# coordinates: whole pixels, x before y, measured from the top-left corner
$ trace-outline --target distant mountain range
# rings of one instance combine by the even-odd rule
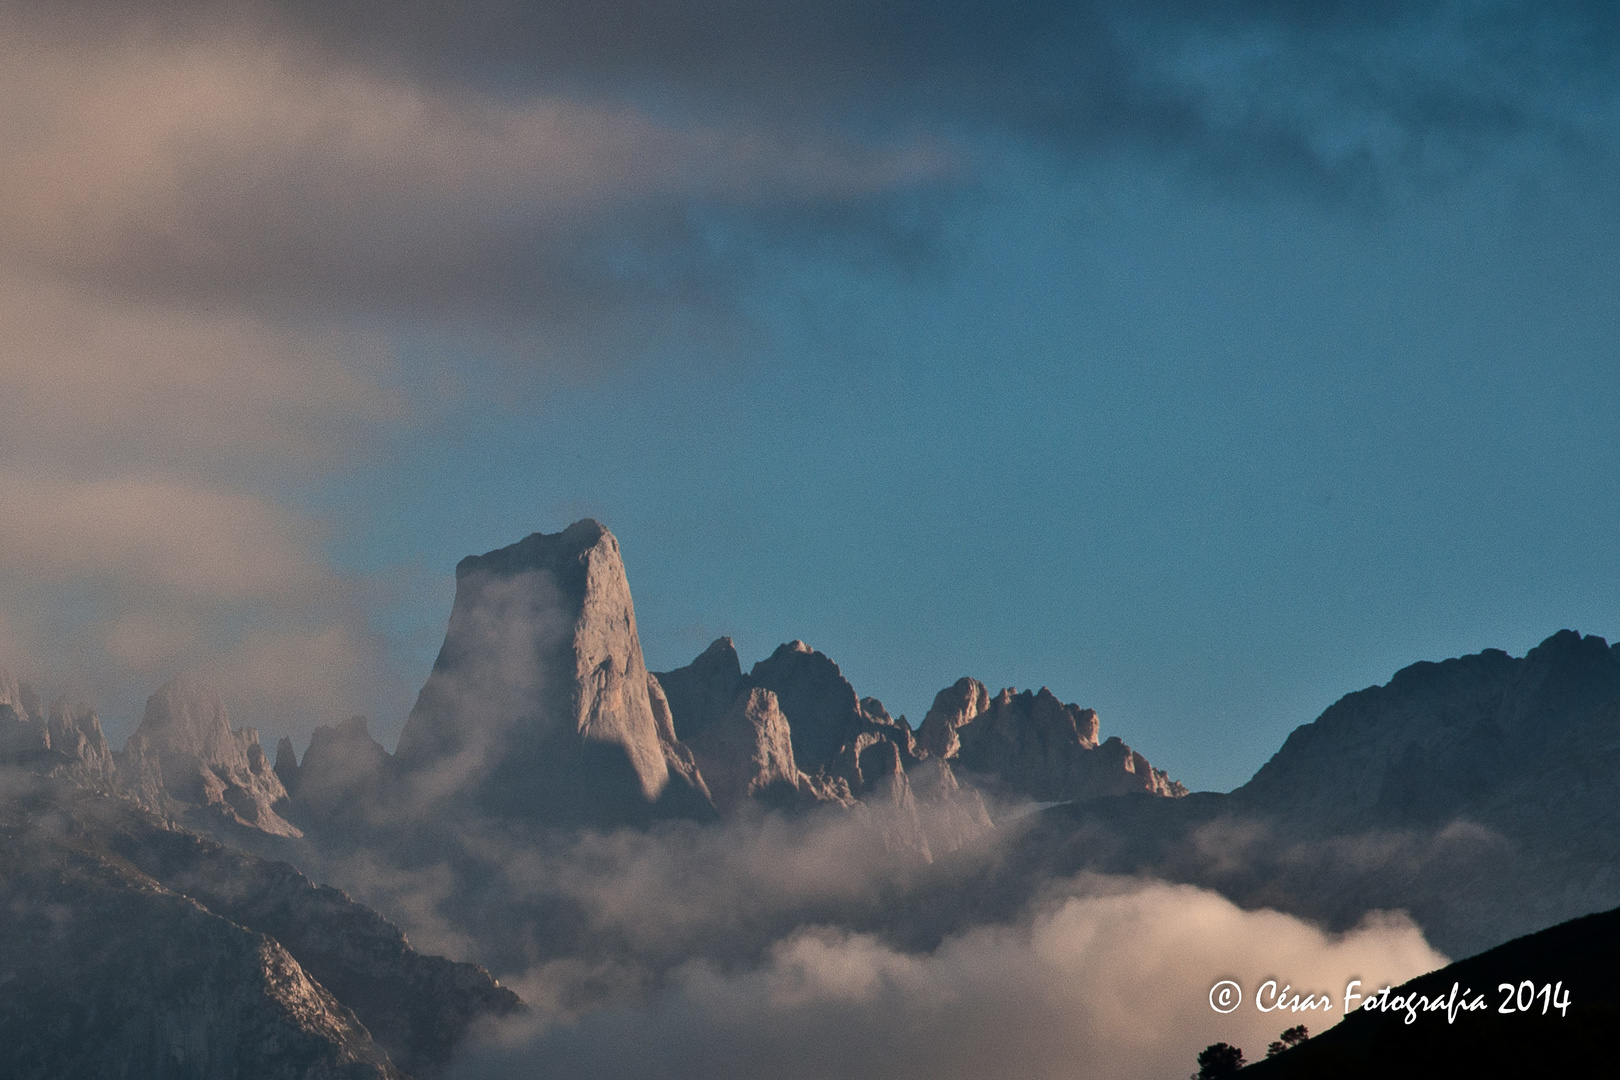
[[[1597,638],[1562,630],[1519,659],[1494,649],[1441,663],[1419,663],[1398,672],[1388,684],[1347,695],[1312,723],[1299,727],[1248,783],[1229,794],[1198,793],[1176,801],[1098,800],[1051,808],[1021,843],[1016,863],[985,884],[985,902],[1007,904],[1048,877],[1084,869],[1150,875],[1214,888],[1246,907],[1273,907],[1343,930],[1374,910],[1407,909],[1437,948],[1462,957],[1555,923],[1620,904],[1620,650]]]
[[[795,640],[745,670],[732,642],[722,637],[682,669],[648,672],[618,541],[590,520],[460,562],[446,640],[391,755],[358,717],[318,729],[301,759],[285,738],[271,763],[253,729],[233,729],[216,692],[181,679],[158,689],[124,749],[111,753],[93,709],[64,699],[47,708],[23,682],[0,674],[0,886],[17,917],[0,930],[0,1062],[9,1076],[97,1075],[126,1060],[129,1076],[430,1076],[442,1070],[473,1023],[522,1008],[483,968],[418,954],[382,916],[311,880],[362,861],[393,873],[442,872],[439,909],[489,962],[520,964],[623,952],[542,881],[518,895],[506,885],[510,858],[600,830],[714,829],[744,818],[842,815],[880,857],[920,868],[907,892],[815,916],[924,943],[985,919],[1010,918],[1050,881],[1085,869],[1149,876],[1212,887],[1245,907],[1272,907],[1343,929],[1375,910],[1407,909],[1439,949],[1462,956],[1620,902],[1620,648],[1564,630],[1519,659],[1497,651],[1401,670],[1389,684],[1349,695],[1294,733],[1248,784],[1229,794],[1190,793],[1113,736],[1102,741],[1098,714],[1041,690],[991,689],[970,677],[942,690],[917,728],[856,691],[829,657]]]

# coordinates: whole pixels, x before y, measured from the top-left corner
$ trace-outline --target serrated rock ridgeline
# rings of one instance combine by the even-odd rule
[[[745,674],[732,640],[720,637],[686,667],[654,674],[666,690],[679,738],[691,745],[724,810],[772,791],[777,804],[788,789],[786,762],[800,775],[796,790],[809,801],[848,798],[885,811],[891,845],[926,853],[954,850],[992,826],[979,787],[1009,800],[1069,801],[1135,792],[1174,798],[1187,791],[1114,737],[1099,744],[1096,712],[1060,702],[1045,688],[1037,693],[1004,690],[993,699],[981,682],[967,677],[940,693],[919,730],[891,716],[878,699],[860,697],[831,658],[798,640],[784,644]]]
[[[0,764],[18,765],[38,773],[69,776],[83,783],[105,787],[113,782],[114,761],[96,713],[89,705],[60,697],[45,711],[36,691],[5,668],[0,668]]]

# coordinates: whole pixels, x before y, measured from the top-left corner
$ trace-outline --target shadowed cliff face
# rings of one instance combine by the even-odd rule
[[[606,825],[713,812],[668,734],[660,730],[637,632],[631,596],[616,538],[597,522],[585,519],[559,534],[535,534],[507,548],[463,560],[457,567],[457,592],[444,645],[401,735],[395,762],[407,796],[418,805],[447,798],[495,813],[558,824],[591,823]]]

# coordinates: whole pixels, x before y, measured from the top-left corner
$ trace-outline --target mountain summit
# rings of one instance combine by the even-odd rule
[[[689,754],[677,745],[668,712],[643,660],[627,577],[616,537],[598,522],[586,518],[558,534],[536,533],[513,545],[460,561],[456,570],[456,594],[444,644],[402,732],[395,759],[398,775],[418,795],[469,801],[483,811],[555,823],[621,824],[668,816],[711,816],[713,811]]]

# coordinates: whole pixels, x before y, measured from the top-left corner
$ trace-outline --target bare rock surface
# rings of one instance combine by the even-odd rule
[[[268,861],[180,830],[154,829],[136,816],[110,819],[105,829],[107,847],[168,888],[191,897],[229,920],[272,937],[296,957],[301,966],[357,1015],[371,1035],[401,1067],[418,1076],[434,1076],[448,1066],[452,1051],[479,1017],[506,1015],[520,1008],[520,1001],[482,968],[416,952],[398,927],[337,889],[318,885],[286,863]]]
[[[0,779],[0,861],[23,875],[56,873],[77,886],[49,897],[13,892],[16,910],[31,911],[39,903],[59,905],[48,918],[79,917],[85,909],[75,895],[104,896],[125,922],[105,932],[138,937],[153,954],[143,962],[162,965],[162,950],[247,949],[219,927],[247,937],[265,965],[271,989],[288,985],[304,1014],[316,1010],[315,1026],[338,1043],[337,1063],[372,1062],[380,1071],[310,1072],[306,1075],[396,1075],[395,1064],[420,1078],[438,1075],[478,1018],[510,1014],[522,1004],[480,967],[415,952],[399,928],[334,888],[318,885],[286,863],[272,862],[195,835],[126,800],[99,794],[67,780],[11,773]],[[176,1012],[161,1024],[220,1027],[220,1032],[194,1031],[188,1038],[231,1038],[232,1020],[203,998],[207,983],[175,1001],[155,1000],[148,1007]],[[174,1072],[145,1066],[129,1075],[234,1075],[213,1048],[205,1053],[222,1071],[192,1070],[201,1051],[183,1045]],[[123,1028],[156,1023],[137,995],[115,1007],[128,1015]],[[256,975],[250,968],[236,970],[239,987],[212,986],[215,995],[255,995]],[[32,948],[26,927],[0,930],[0,950]],[[96,969],[92,976],[104,983],[139,983],[140,971],[112,972]],[[286,1065],[272,1046],[261,1047],[267,1076]],[[175,904],[192,913],[178,922],[163,913]],[[118,1040],[118,1032],[97,1028],[94,1038]],[[134,900],[117,895],[122,890],[160,899]],[[199,925],[206,930],[202,944],[187,936]],[[0,978],[0,1002],[7,984]]]
[[[687,666],[668,672],[656,672],[656,677],[666,697],[669,708],[676,719],[676,734],[682,741],[693,739],[730,709],[740,693],[749,685],[742,672],[739,656],[731,637],[719,637]]]
[[[85,703],[60,698],[50,706],[46,724],[50,742],[50,749],[60,760],[51,769],[70,775],[84,782],[102,785],[110,783],[115,775],[114,760],[95,710]]]
[[[456,572],[456,595],[444,644],[402,732],[394,766],[415,802],[449,799],[498,814],[559,824],[631,824],[669,816],[712,816],[713,808],[688,777],[669,767],[681,758],[655,716],[627,578],[616,537],[594,520],[581,520],[559,534],[535,534],[506,548],[461,560]]]
[[[1186,790],[1114,737],[1100,745],[1096,712],[1060,702],[1048,691],[1018,693],[1008,688],[993,698],[981,682],[967,677],[939,693],[918,731],[890,715],[877,698],[859,696],[833,660],[801,641],[786,642],[744,675],[732,640],[721,637],[686,667],[656,675],[666,691],[677,733],[690,742],[721,808],[730,810],[767,790],[785,791],[784,753],[776,745],[785,730],[802,794],[834,780],[883,820],[883,843],[928,857],[960,848],[992,826],[980,786],[1003,800],[1069,801],[1140,791],[1173,798]],[[761,690],[771,693],[781,724],[749,695]]]
[[[761,797],[768,792],[798,792],[801,774],[796,765],[788,722],[778,706],[776,695],[767,689],[742,689],[727,710],[688,742],[720,810],[730,810],[749,798]]]
[[[365,716],[355,716],[336,724],[316,727],[300,764],[289,739],[278,746],[275,770],[295,806],[304,814],[322,818],[374,815],[384,802],[389,787],[392,757],[370,733]]]
[[[114,760],[95,710],[86,703],[59,698],[45,711],[37,691],[7,670],[0,667],[0,764],[26,767],[32,771],[57,775],[70,775],[84,783],[107,786],[114,778]]]
[[[1187,791],[1114,736],[1099,746],[1099,722],[1096,711],[1061,702],[1047,689],[1019,692],[1007,687],[992,699],[979,681],[966,678],[939,694],[924,722],[918,743],[1001,793],[1050,802],[1080,800],[1142,791],[1155,796],[1179,797]]]
[[[38,695],[27,684],[22,682],[9,670],[0,667],[0,761],[11,764],[28,764],[49,749],[49,731],[40,712]]]
[[[868,724],[853,686],[844,678],[836,662],[798,639],[778,647],[770,657],[755,664],[749,674],[748,684],[773,691],[790,724],[794,751],[799,767],[808,772],[830,768]]]
[[[148,699],[142,720],[117,759],[118,780],[135,799],[156,812],[181,816],[197,810],[272,834],[294,836],[300,832],[277,813],[274,807],[288,795],[262,748],[257,731],[251,728],[232,729],[224,704],[217,693],[205,685],[186,679],[172,679]]]
[[[947,759],[956,757],[960,749],[959,729],[989,709],[990,698],[986,687],[976,679],[964,677],[948,688],[941,690],[916,731],[917,745],[922,752],[935,759]]]

